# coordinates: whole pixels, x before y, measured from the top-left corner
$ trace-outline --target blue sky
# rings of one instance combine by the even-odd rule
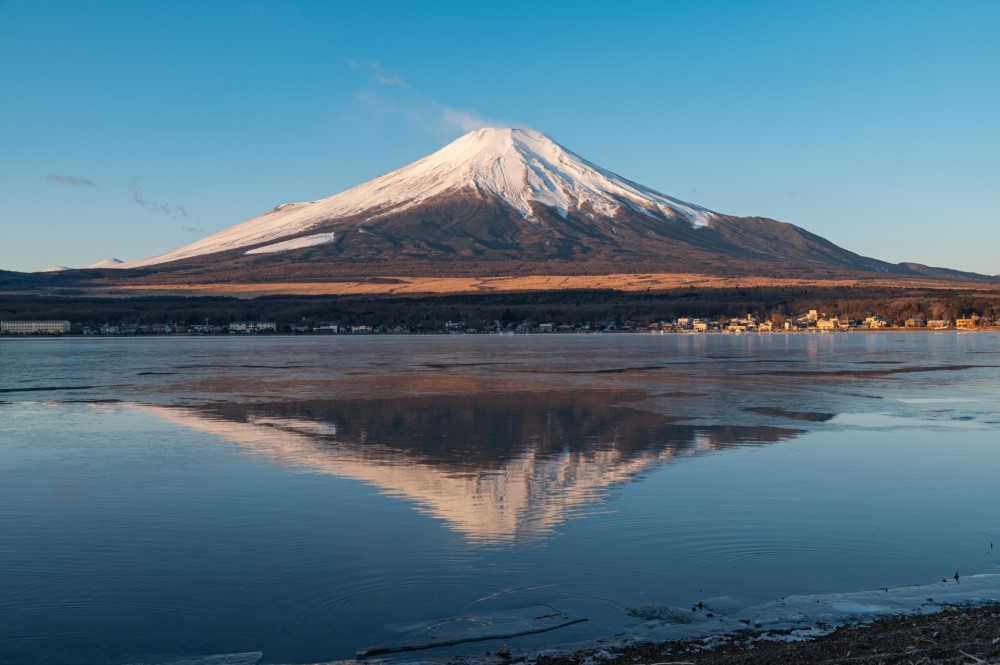
[[[320,199],[420,158],[478,125],[521,125],[536,128],[587,159],[659,191],[724,213],[765,216],[797,224],[853,251],[891,261],[914,261],[997,275],[1000,266],[1000,2],[730,2],[706,0],[623,3],[270,2],[0,0],[0,268],[30,271],[53,265],[81,266],[112,256],[130,260],[168,251],[265,212],[281,202]]]

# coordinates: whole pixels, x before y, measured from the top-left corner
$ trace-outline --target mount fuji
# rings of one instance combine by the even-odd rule
[[[599,167],[538,132],[529,129],[487,128],[470,132],[423,159],[323,200],[280,205],[263,215],[173,251],[150,258],[102,266],[132,273],[170,273],[174,278],[249,281],[338,279],[411,276],[585,275],[638,272],[827,277],[853,276],[859,273],[959,277],[972,275],[913,264],[891,264],[855,254],[799,227],[767,218],[730,216],[670,197]]]

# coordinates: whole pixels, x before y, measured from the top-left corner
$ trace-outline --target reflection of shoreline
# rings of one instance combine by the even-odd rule
[[[673,424],[668,417],[607,403],[605,395],[592,394],[563,396],[517,395],[435,396],[394,400],[315,401],[256,405],[228,404],[191,408],[130,404],[126,406],[183,426],[219,436],[282,466],[307,469],[368,483],[388,495],[404,498],[475,542],[499,542],[529,539],[549,532],[603,497],[606,490],[675,458],[694,456],[736,445],[778,441],[797,435],[797,430],[751,427],[697,427]]]

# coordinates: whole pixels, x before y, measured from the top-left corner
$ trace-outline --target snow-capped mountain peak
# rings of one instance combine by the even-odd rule
[[[315,233],[297,242],[291,241],[321,226],[327,226],[339,219],[362,216],[363,223],[379,220],[414,207],[441,195],[471,193],[495,197],[520,213],[524,219],[535,222],[535,205],[549,207],[564,217],[572,210],[583,210],[587,216],[613,218],[622,207],[655,218],[685,219],[694,227],[706,225],[716,215],[703,208],[677,200],[608,172],[566,149],[538,131],[520,128],[484,128],[468,133],[423,159],[333,196],[316,201],[280,205],[268,213],[174,251],[155,257],[116,265],[123,268],[147,266],[244,247],[254,254],[286,251],[334,241],[336,233]]]
[[[393,189],[403,185],[404,194],[425,199],[441,192],[462,187],[475,187],[493,193],[517,209],[526,217],[532,217],[531,201],[555,208],[565,215],[568,210],[589,204],[599,215],[612,216],[623,204],[632,204],[636,209],[687,218],[694,225],[706,225],[711,214],[702,208],[676,200],[622,178],[593,164],[564,148],[548,137],[534,130],[515,128],[485,128],[468,133],[437,152],[399,171],[384,177]]]

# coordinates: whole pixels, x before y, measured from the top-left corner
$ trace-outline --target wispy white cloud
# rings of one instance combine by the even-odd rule
[[[464,133],[485,127],[493,126],[501,123],[492,122],[484,118],[474,111],[443,106],[440,112],[440,120],[443,125],[456,128]]]
[[[372,71],[374,79],[376,82],[386,86],[396,86],[405,89],[410,89],[409,85],[402,77],[397,74],[387,74],[376,60],[367,64]]]
[[[76,177],[67,175],[51,174],[48,177],[49,183],[55,186],[77,186],[96,187],[95,183],[89,179]]]
[[[129,185],[130,190],[135,203],[152,211],[159,212],[175,217],[188,217],[188,212],[185,206],[169,203],[164,203],[148,200],[143,197],[141,187],[137,180],[132,180]]]
[[[496,119],[486,117],[474,110],[467,108],[459,108],[437,102],[415,89],[399,74],[389,73],[376,61],[369,61],[363,70],[371,73],[371,77],[365,86],[355,91],[355,98],[358,103],[359,121],[366,124],[386,119],[401,120],[432,134],[447,135],[463,133],[490,126],[510,126],[510,124]],[[356,60],[348,58],[346,62],[351,70],[358,71],[363,69]]]

